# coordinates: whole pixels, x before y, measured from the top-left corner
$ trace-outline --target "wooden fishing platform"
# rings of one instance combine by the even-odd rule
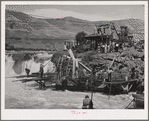
[[[117,90],[118,91],[126,92],[127,93],[131,90],[133,86],[137,81],[138,80],[131,80],[127,81],[119,80],[120,81],[115,81],[105,82],[107,81],[102,82],[102,85],[97,88],[108,88],[111,92],[111,93]]]
[[[43,76],[45,76],[41,78],[40,76],[39,78],[39,73],[32,73],[32,74],[28,76],[23,75],[16,77],[19,78],[23,78],[23,79],[18,80],[23,82],[21,83],[31,82],[29,81],[34,81],[38,83],[39,84],[39,88],[42,89],[43,89],[47,86],[45,85],[47,81],[48,82],[54,83],[55,80],[54,79],[57,73],[44,73]],[[24,78],[25,76],[27,78]]]
[[[28,79],[30,78],[26,79],[23,79],[21,80],[22,82],[23,83],[31,81],[34,81],[38,83],[39,84],[39,88],[43,89],[47,86],[44,84],[48,81],[52,81],[51,78],[53,77],[42,77],[44,78],[34,77],[36,78],[32,78]]]
[[[39,72],[35,72],[37,73],[33,73],[27,76],[27,75],[14,76],[13,78],[18,78],[31,77],[39,77]],[[43,76],[47,76],[57,74],[55,73],[44,73]]]

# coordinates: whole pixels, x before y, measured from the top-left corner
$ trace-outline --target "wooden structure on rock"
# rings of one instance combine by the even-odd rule
[[[106,46],[109,46],[113,43],[111,42],[115,42],[120,45],[119,46],[120,48],[122,45],[123,43],[125,47],[125,43],[129,43],[129,45],[132,41],[133,36],[129,33],[128,28],[127,26],[121,26],[120,29],[121,29],[120,33],[118,33],[114,25],[114,23],[109,23],[111,24],[99,25],[101,26],[96,25],[96,28],[94,33],[90,35],[85,37],[86,41],[86,44],[89,44],[91,49],[97,50],[99,45],[101,46],[106,44]]]
[[[128,79],[126,80],[124,76],[124,78],[120,80],[115,78],[111,80],[107,80],[105,77],[105,80],[101,80],[101,81],[93,79],[92,73],[93,75],[93,70],[92,70],[85,66],[82,62],[75,58],[71,49],[67,50],[71,57],[65,55],[64,54],[62,58],[66,58],[62,60],[68,60],[62,63],[64,64],[59,64],[62,66],[57,68],[61,69],[58,72],[58,83],[56,84],[61,85],[62,85],[63,77],[66,77],[69,83],[73,84],[73,86],[77,88],[78,84],[83,83],[84,83],[84,87],[82,87],[82,89],[84,88],[85,90],[85,85],[86,81],[91,79],[92,81],[92,87],[89,87],[93,89],[91,90],[97,91],[103,89],[109,90],[112,92],[110,93],[124,92],[128,93],[130,91],[137,81],[138,80],[132,79]],[[82,67],[87,71],[88,71],[90,75],[87,77],[85,77],[85,83],[82,78],[83,77],[80,77],[78,73],[79,73],[80,67]],[[122,57],[116,56],[115,56],[112,61],[108,68],[108,69],[112,67],[115,62],[123,63],[123,60],[119,61],[117,59]],[[106,70],[105,73],[107,70],[106,68]],[[95,78],[95,75],[94,76]],[[107,76],[108,78],[108,75]]]

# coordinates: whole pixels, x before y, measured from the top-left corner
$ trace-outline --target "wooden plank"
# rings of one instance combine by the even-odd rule
[[[52,77],[37,78],[38,77],[35,78],[28,78],[20,80],[21,81],[23,82],[21,83],[32,81],[36,81],[34,80],[39,81],[41,81],[39,80],[45,81],[49,80],[49,82]]]
[[[35,77],[35,75],[27,75],[29,76],[25,75],[19,75],[21,76],[16,76],[12,78],[18,78],[31,77]]]
[[[32,73],[32,74],[28,76],[26,75],[15,76],[12,78],[18,78],[31,77],[37,77],[39,74],[39,72],[35,72],[37,73]],[[53,76],[57,73],[44,73],[43,76],[48,76],[46,75],[50,76]]]
[[[80,62],[78,62],[80,65],[88,71],[91,72],[91,69],[90,69]]]
[[[54,75],[58,73],[56,72],[54,73],[44,73],[43,76],[48,75]],[[33,73],[30,75],[39,75],[39,72],[35,72],[37,73]]]
[[[115,81],[109,82],[102,82],[105,84],[124,84],[134,82],[137,80],[133,80],[131,81],[126,81],[114,82]]]

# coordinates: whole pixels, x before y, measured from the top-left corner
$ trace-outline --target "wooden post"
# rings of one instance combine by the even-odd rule
[[[115,56],[109,68],[111,68],[116,58]]]
[[[92,90],[91,96],[90,109],[93,109],[93,100],[92,102],[93,98],[93,92]]]
[[[92,90],[91,97],[91,101],[93,98],[93,92]]]
[[[60,61],[59,72],[59,84],[61,81],[61,63]]]
[[[110,85],[109,94],[108,99],[109,101],[110,97],[112,85],[111,83]]]

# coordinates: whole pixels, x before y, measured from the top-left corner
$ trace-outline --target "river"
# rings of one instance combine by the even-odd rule
[[[55,66],[52,62],[48,62],[51,60],[52,54],[49,54],[45,52],[46,53],[34,53],[30,54],[22,53],[7,53],[5,57],[5,108],[8,109],[81,109],[82,105],[82,102],[85,96],[86,95],[87,95],[91,96],[91,92],[67,91],[69,90],[63,91],[59,90],[59,91],[55,90],[55,89],[52,85],[47,83],[48,87],[46,90],[40,90],[38,85],[37,83],[33,81],[26,83],[21,83],[15,76],[23,75],[27,74],[25,72],[25,68],[29,68],[31,72],[30,73],[38,72],[39,70],[40,63],[46,64],[48,65],[44,68],[44,72],[55,72]],[[132,99],[131,93],[127,94],[113,95],[108,95],[101,93],[97,92],[99,93],[94,93],[93,98],[94,109],[123,109],[130,103],[133,98]]]

